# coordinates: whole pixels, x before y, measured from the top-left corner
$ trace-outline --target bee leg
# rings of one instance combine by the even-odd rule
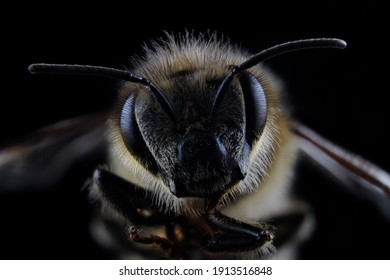
[[[158,213],[158,208],[154,209],[150,202],[153,196],[150,191],[129,182],[103,168],[98,168],[94,173],[93,180],[94,184],[99,190],[103,198],[112,206],[131,222],[132,226],[129,226],[128,231],[130,239],[138,243],[154,245],[160,248],[171,258],[182,258],[182,253],[176,247],[174,242],[166,238],[155,235],[141,235],[142,228],[141,225],[166,225],[172,223],[172,218]]]
[[[139,243],[148,244],[154,244],[165,250],[171,249],[173,245],[174,244],[167,239],[159,236],[153,235],[147,237],[140,234],[141,230],[141,226],[131,226],[129,230],[131,239]]]
[[[135,224],[152,225],[159,225],[167,223],[167,217],[157,213],[151,204],[146,201],[152,201],[152,193],[146,189],[138,186],[125,180],[113,173],[105,169],[99,168],[94,172],[93,181],[103,199],[107,201],[114,208],[130,221]]]
[[[184,259],[186,255],[185,256],[185,252],[182,252],[180,247],[177,246],[176,243],[166,238],[161,237],[156,235],[144,236],[140,234],[141,230],[141,227],[137,226],[133,226],[129,228],[130,238],[134,241],[138,242],[138,243],[154,245],[158,247],[163,250],[168,258],[173,259],[171,258],[178,259]]]
[[[208,225],[218,233],[214,234],[211,234],[204,239],[206,249],[212,252],[233,252],[257,249],[266,243],[272,240],[272,235],[268,230],[252,225],[245,223],[224,215],[218,212],[214,212],[206,217]]]

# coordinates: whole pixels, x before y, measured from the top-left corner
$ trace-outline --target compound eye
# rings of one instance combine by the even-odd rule
[[[241,86],[243,93],[245,105],[246,127],[246,140],[251,147],[254,141],[254,140],[258,138],[261,134],[265,126],[267,117],[267,102],[265,94],[263,88],[257,78],[251,74],[247,71],[244,71],[239,74],[239,78]]]
[[[135,99],[136,99],[134,95],[130,95],[125,102],[121,111],[120,118],[120,129],[122,137],[126,147],[133,156],[138,160],[142,162],[144,166],[146,166],[149,171],[155,174],[158,170],[157,164],[155,160],[147,146],[143,137],[140,131],[135,115]]]

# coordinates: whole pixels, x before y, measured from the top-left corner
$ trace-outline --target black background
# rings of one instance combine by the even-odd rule
[[[275,58],[266,63],[284,80],[294,117],[333,141],[389,170],[389,126],[387,46],[385,40],[388,35],[385,17],[381,16],[384,7],[373,2],[367,4],[342,7],[326,1],[307,6],[262,2],[250,4],[232,3],[214,9],[203,3],[191,2],[178,5],[158,7],[151,3],[126,3],[106,5],[91,4],[87,7],[62,3],[41,6],[20,3],[2,8],[7,17],[3,17],[1,25],[2,65],[2,80],[0,122],[1,127],[0,148],[12,144],[15,140],[43,126],[67,118],[104,110],[110,107],[115,98],[115,82],[93,78],[32,75],[27,72],[28,65],[36,62],[104,65],[114,67],[130,66],[129,59],[133,53],[142,53],[143,42],[163,36],[162,30],[181,32],[187,29],[204,32],[208,30],[217,31],[253,53],[285,41],[315,37],[337,37],[348,41],[347,50],[314,50],[292,53]],[[84,194],[80,190],[86,174],[78,174],[68,178],[57,189],[43,192],[0,193],[0,259],[88,259],[111,258],[89,238],[87,227],[90,208]],[[303,257],[311,259],[390,259],[390,228],[366,202],[354,199],[309,167],[303,165],[302,169],[311,171],[298,180],[300,191],[318,207],[317,214],[323,223],[315,238],[307,246]]]

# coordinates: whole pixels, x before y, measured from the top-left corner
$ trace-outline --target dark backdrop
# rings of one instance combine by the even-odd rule
[[[0,118],[1,126],[0,148],[41,127],[63,119],[104,110],[110,107],[115,97],[115,83],[108,80],[75,77],[33,76],[27,72],[27,66],[33,62],[95,64],[116,67],[129,66],[129,57],[134,53],[142,53],[141,43],[160,37],[163,29],[171,32],[216,30],[252,53],[284,41],[314,37],[339,37],[349,42],[346,50],[315,50],[293,53],[278,57],[267,63],[285,82],[293,112],[296,118],[332,140],[390,170],[388,124],[390,114],[387,99],[388,90],[387,49],[385,41],[387,34],[386,21],[382,14],[383,7],[374,3],[344,7],[323,1],[311,6],[303,6],[261,2],[255,5],[233,3],[214,9],[202,3],[188,2],[182,7],[156,7],[151,3],[144,4],[134,3],[82,7],[55,3],[49,6],[21,3],[3,8],[8,17],[2,19],[1,33],[2,57],[2,81]],[[105,251],[99,249],[89,237],[87,227],[90,208],[84,194],[80,190],[86,174],[78,173],[56,189],[43,192],[0,193],[0,259],[78,259],[111,258]],[[319,208],[317,213],[323,222],[315,238],[307,246],[303,258],[326,259],[365,259],[390,258],[389,227],[372,207],[363,201],[354,199],[309,167],[303,166],[308,172],[298,181],[300,190]]]

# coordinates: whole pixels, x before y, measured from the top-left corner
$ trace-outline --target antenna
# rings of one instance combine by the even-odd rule
[[[57,64],[52,64],[38,63],[36,64],[31,64],[27,69],[33,74],[41,73],[48,74],[59,74],[82,75],[103,77],[120,80],[127,81],[144,85],[149,87],[160,104],[165,111],[170,117],[175,124],[176,122],[176,117],[172,107],[167,98],[161,90],[146,78],[136,76],[125,70],[118,69],[105,67],[101,66],[81,65]]]
[[[340,39],[332,38],[315,38],[311,39],[307,39],[288,42],[271,47],[260,52],[254,55],[250,58],[238,66],[234,66],[221,83],[213,100],[211,111],[213,115],[214,111],[215,113],[216,108],[222,99],[228,88],[234,76],[238,74],[242,71],[250,68],[258,64],[276,56],[289,52],[300,50],[308,49],[321,48],[336,48],[343,49],[347,46],[346,42]]]

